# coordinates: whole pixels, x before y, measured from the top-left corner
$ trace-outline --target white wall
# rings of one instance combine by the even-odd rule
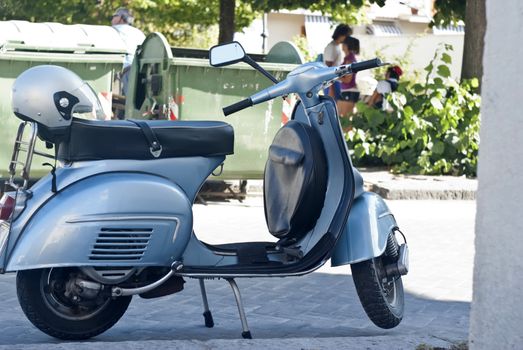
[[[419,33],[430,32],[432,31],[428,28],[428,23],[424,22],[420,23],[418,22],[398,21],[397,24],[403,34],[410,35],[415,35]]]
[[[241,43],[247,53],[263,53],[263,39],[262,35],[263,31],[263,18],[258,18],[253,21],[249,27],[244,28],[243,32],[238,32],[234,34],[234,40],[235,40]],[[267,45],[265,54],[269,51],[269,47]]]
[[[407,54],[409,45],[413,43],[410,54],[412,69],[422,70],[432,58],[439,43],[447,43],[454,46],[454,50],[451,54],[453,62],[450,68],[453,76],[459,77],[461,73],[461,68],[464,34],[435,35],[431,34],[392,36],[377,36],[364,34],[364,26],[355,27],[355,37],[360,39],[361,51],[361,59],[374,57],[377,50],[383,53],[385,59],[392,60],[396,57],[402,57]],[[277,13],[268,13],[267,18],[267,26],[266,30],[268,34],[266,52],[276,43],[282,41],[291,41],[297,36],[301,35],[305,22],[305,15],[301,14]],[[235,33],[235,39],[241,42],[249,53],[261,53],[262,41],[261,34],[263,30],[261,18],[254,21],[250,27],[245,29],[243,33]],[[314,33],[308,33],[309,40],[315,40],[308,45],[314,57],[318,54],[323,52],[323,48],[330,42],[333,29],[322,28],[322,34]],[[422,29],[427,24],[412,23],[412,28]],[[405,23],[401,25],[409,25]]]
[[[291,41],[296,36],[301,35],[305,22],[305,15],[281,13],[270,13],[267,15],[268,19],[268,45],[269,51],[272,46],[281,41]]]
[[[523,52],[521,41],[523,37],[523,2],[519,0],[508,0],[503,2],[503,6],[496,0],[486,0],[487,31],[485,41],[481,137],[479,162],[476,228],[473,302],[471,312],[470,349],[523,349],[523,217],[522,213],[523,193],[523,148],[521,142],[523,129],[522,102],[523,80],[521,76],[521,59]]]
[[[452,64],[450,68],[451,72],[454,77],[459,77],[461,73],[461,65],[463,53],[463,45],[464,35],[435,35],[429,34],[420,36],[410,35],[384,37],[369,35],[354,35],[360,40],[361,58],[373,58],[377,50],[384,54],[382,58],[390,60],[410,54],[411,69],[421,70],[427,66],[429,62],[433,57],[436,49],[440,43],[444,43],[451,44],[454,49],[451,53],[452,60]],[[411,43],[412,45],[409,52],[408,48]]]

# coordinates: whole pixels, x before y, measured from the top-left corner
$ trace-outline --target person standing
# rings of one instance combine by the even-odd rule
[[[330,67],[334,66],[338,66],[342,64],[344,56],[341,46],[345,39],[351,35],[352,35],[352,29],[346,24],[339,24],[335,29],[331,39],[333,39],[325,48],[323,54],[323,60],[324,64]],[[336,80],[330,88],[325,89],[325,95],[329,95],[337,100],[339,98],[340,90],[340,83]]]
[[[340,98],[337,102],[337,106],[341,117],[350,116],[353,112],[355,104],[359,99],[360,93],[357,87],[356,76],[356,72],[351,74],[347,75],[340,79]],[[357,56],[360,51],[360,44],[359,40],[353,37],[347,37],[344,42],[342,47],[345,54],[343,64],[351,64],[357,62]]]
[[[129,73],[137,47],[143,43],[145,36],[142,31],[132,26],[134,18],[128,9],[121,7],[116,10],[112,17],[111,23],[113,28],[118,31],[118,32],[126,46],[126,53],[124,61],[123,69],[120,75],[121,91],[122,95],[127,95]]]

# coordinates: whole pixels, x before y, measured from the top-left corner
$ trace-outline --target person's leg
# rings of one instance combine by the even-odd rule
[[[337,103],[338,112],[340,119],[340,124],[341,122],[343,132],[347,132],[351,130],[350,119],[350,115],[349,111],[353,108],[354,104],[352,102],[348,101],[341,99],[343,100],[338,100]],[[343,99],[343,95],[342,93],[342,97]]]
[[[348,93],[348,102],[347,109],[348,109],[347,113],[351,116],[354,112],[354,108],[356,103],[359,101],[360,93],[359,91],[352,91]]]
[[[129,75],[130,69],[124,69],[121,74],[121,82],[120,80],[121,86],[121,91],[123,96],[126,96],[127,94],[129,78]]]
[[[344,100],[339,100],[335,103],[337,104],[338,113],[340,118],[342,118],[347,114],[349,102]]]
[[[346,111],[345,115],[349,117],[353,114],[354,110],[355,102],[353,101],[347,101],[346,104]]]
[[[341,98],[341,82],[339,80],[335,80],[333,84],[334,90],[334,96],[335,100],[340,100]]]
[[[352,115],[354,111],[355,104],[359,98],[359,92],[355,91],[345,91],[340,93],[341,99],[337,101],[337,106],[340,119],[344,132],[348,132],[352,129],[351,122]]]
[[[324,89],[324,95],[333,97],[335,101],[342,99],[341,96],[341,83],[338,81],[334,81],[332,85],[331,85],[327,88]]]

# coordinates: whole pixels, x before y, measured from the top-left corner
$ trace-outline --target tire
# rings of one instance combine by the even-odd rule
[[[17,274],[17,293],[19,302],[24,313],[31,323],[43,332],[53,337],[65,340],[84,340],[99,335],[113,326],[123,315],[127,309],[132,297],[128,296],[113,299],[109,293],[87,300],[75,303],[66,294],[65,287],[67,280],[79,275],[79,270],[68,268],[57,268],[53,269],[44,269],[20,271]]]
[[[352,274],[357,293],[364,309],[371,321],[377,326],[381,328],[388,329],[396,327],[402,320],[404,312],[404,291],[401,276],[391,277],[386,276],[383,263],[387,258],[384,253],[382,256],[351,265]]]

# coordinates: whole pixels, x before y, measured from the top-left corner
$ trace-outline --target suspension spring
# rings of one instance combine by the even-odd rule
[[[387,240],[386,251],[385,251],[387,256],[389,257],[394,261],[398,260],[399,254],[399,248],[398,243],[396,239],[395,235],[392,231],[388,236]]]

